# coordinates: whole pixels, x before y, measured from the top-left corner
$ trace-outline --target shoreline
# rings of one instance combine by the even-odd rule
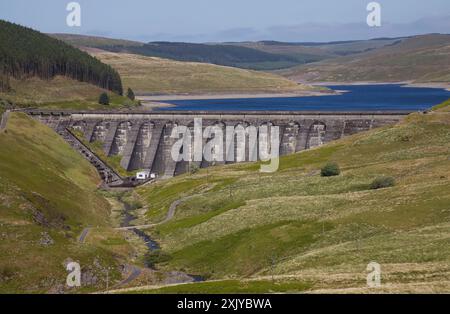
[[[171,104],[163,102],[169,100],[192,100],[223,99],[232,99],[265,98],[301,97],[316,96],[326,96],[340,94],[347,91],[343,90],[330,90],[328,91],[309,91],[287,92],[270,92],[266,93],[262,92],[222,93],[212,93],[174,94],[152,95],[137,95],[136,98],[151,105],[161,104],[167,106],[172,106]],[[360,81],[356,82],[306,82],[313,86],[339,86],[352,85],[356,86],[367,85],[403,85],[405,87],[441,88],[450,91],[450,83],[442,82],[427,82],[423,83],[410,81],[388,82],[381,82]]]
[[[318,83],[310,82],[301,82],[306,83],[315,86],[338,86],[353,85],[357,86],[364,85],[405,85],[402,87],[410,87],[435,88],[444,89],[450,92],[450,83],[442,82],[422,82],[424,83],[419,82],[409,81],[387,82],[381,82],[361,81],[356,82],[316,82]]]
[[[261,98],[268,98],[297,97],[320,96],[335,95],[337,91],[300,91],[300,92],[260,93],[257,92],[229,93],[189,94],[177,94],[155,95],[137,95],[136,98],[144,102],[155,103],[163,103],[168,100],[188,100],[221,99],[234,99]]]
[[[179,100],[201,100],[224,99],[277,98],[321,96],[340,95],[348,92],[347,90],[336,89],[329,91],[309,91],[270,93],[249,93],[221,93],[199,94],[187,94],[148,95],[142,95],[135,97],[142,102],[142,107],[151,111],[161,108],[167,108],[176,107],[177,105],[169,103],[166,101]],[[395,82],[377,82],[362,81],[358,82],[329,82],[307,83],[310,84],[315,84],[312,86],[341,86],[352,85],[356,86],[367,85],[404,85],[401,87],[410,88],[416,87],[421,88],[436,88],[450,91],[450,83],[441,82],[437,83],[416,83],[411,81]]]
[[[404,86],[405,87],[410,87],[435,88],[446,89],[444,90],[450,91],[450,83],[409,83]]]
[[[176,107],[176,105],[168,103],[162,102],[148,101],[141,99],[138,97],[135,98],[139,100],[140,100],[143,108],[147,110],[152,111],[159,108],[167,108]]]

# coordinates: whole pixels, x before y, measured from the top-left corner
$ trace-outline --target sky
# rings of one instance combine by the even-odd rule
[[[77,0],[81,7],[81,27],[69,27],[66,22],[68,0],[0,0],[0,18],[33,28],[46,33],[71,33],[137,40],[145,42],[156,41],[214,42],[272,40],[298,42],[312,41],[316,42],[375,38],[380,37],[396,37],[429,33],[450,33],[450,0],[377,0],[381,7],[381,27],[369,27],[366,22],[367,14],[366,5],[373,0],[214,0]]]

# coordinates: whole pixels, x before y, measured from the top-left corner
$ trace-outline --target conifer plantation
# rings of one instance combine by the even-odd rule
[[[50,37],[37,31],[15,24],[0,20],[0,91],[8,91],[10,78],[21,79],[36,76],[40,78],[49,80],[58,75],[65,76],[82,82],[86,82],[122,95],[123,91],[121,79],[119,75],[113,68],[108,65],[104,64],[94,57],[59,40]]]

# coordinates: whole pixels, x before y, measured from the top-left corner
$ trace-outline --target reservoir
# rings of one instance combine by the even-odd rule
[[[179,110],[196,111],[381,111],[396,110],[419,111],[428,109],[450,98],[450,91],[440,88],[407,87],[399,84],[379,84],[375,85],[349,85],[327,86],[329,88],[338,91],[344,91],[340,94],[334,95],[299,97],[266,97],[226,99],[192,99],[164,100],[163,102],[176,105],[173,107],[160,108],[156,110],[167,111]]]

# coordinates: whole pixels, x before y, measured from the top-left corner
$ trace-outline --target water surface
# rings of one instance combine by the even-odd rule
[[[349,85],[327,86],[334,90],[343,90],[348,91],[339,95],[316,96],[300,97],[278,97],[256,98],[224,99],[208,99],[164,100],[164,102],[176,105],[175,107],[160,108],[157,110],[174,111],[188,110],[203,111],[374,111],[397,110],[416,111],[425,110],[450,98],[450,92],[444,89],[434,88],[405,87],[399,84],[385,84],[381,85]]]

